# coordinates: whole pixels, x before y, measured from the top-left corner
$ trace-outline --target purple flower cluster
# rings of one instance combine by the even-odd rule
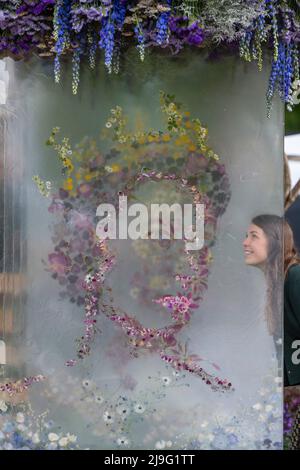
[[[101,8],[97,8],[93,6],[88,8],[79,7],[72,10],[71,15],[71,21],[73,30],[78,33],[88,24],[94,22],[98,22],[98,23],[102,20],[103,16],[103,12]]]
[[[171,17],[169,21],[169,28],[173,35],[179,39],[182,43],[194,46],[199,46],[203,42],[204,38],[204,34],[203,29],[199,26],[199,22],[196,21],[189,25],[189,21],[187,17]]]
[[[44,41],[47,34],[49,37],[52,30],[52,11],[55,0],[32,0],[34,1],[25,0],[19,8],[6,8],[0,11],[0,29],[1,33],[0,42],[0,51],[7,51],[16,55],[29,52],[39,43]]]

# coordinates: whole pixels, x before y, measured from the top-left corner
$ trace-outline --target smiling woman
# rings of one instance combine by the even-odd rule
[[[279,351],[281,332],[282,288],[281,290],[283,275],[283,220],[280,216],[265,214],[253,218],[246,235],[246,238],[243,243],[245,259],[246,264],[260,268],[264,273],[267,284],[267,301],[265,311],[265,315],[269,332],[274,338],[277,349],[277,354],[279,359]]]

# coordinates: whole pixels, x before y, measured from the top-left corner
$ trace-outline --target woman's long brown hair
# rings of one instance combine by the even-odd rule
[[[253,218],[252,223],[263,229],[268,241],[268,257],[264,271],[267,283],[267,302],[265,312],[267,324],[270,334],[279,337],[281,332],[281,315],[283,303],[283,292],[282,288],[284,279],[290,267],[296,264],[300,264],[300,258],[295,247],[294,239],[292,230],[287,222],[284,218],[274,215],[264,214]]]
[[[300,257],[295,246],[294,238],[292,230],[290,226],[286,220],[284,220],[284,275],[286,276],[287,273],[290,267],[296,264],[300,264]]]

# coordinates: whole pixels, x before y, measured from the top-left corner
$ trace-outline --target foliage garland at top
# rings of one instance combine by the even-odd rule
[[[272,66],[267,93],[268,108],[270,109],[273,96],[277,91],[290,110],[297,101],[296,96],[299,83],[300,0],[295,0],[132,0],[0,0],[0,52],[3,57],[9,55],[19,59],[34,51],[41,56],[54,56],[55,81],[60,81],[60,66],[62,56],[72,55],[73,79],[72,88],[75,95],[78,89],[81,58],[88,57],[91,69],[95,68],[97,55],[100,50],[104,57],[105,65],[109,73],[119,71],[121,53],[132,42],[136,45],[140,58],[144,60],[146,49],[152,47],[167,49],[173,54],[179,52],[184,46],[211,49],[227,46],[234,51],[240,51],[240,56],[247,61],[257,61],[260,71],[263,65],[263,49],[270,49],[272,53]]]

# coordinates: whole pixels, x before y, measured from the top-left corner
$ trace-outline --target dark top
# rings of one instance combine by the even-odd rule
[[[299,215],[300,211],[300,196],[298,196],[288,209],[285,214],[285,217],[292,229],[294,237],[294,240],[297,247],[298,252],[300,252],[300,219]]]
[[[284,381],[286,386],[291,385],[296,385],[300,384],[300,265],[294,265],[289,268],[284,285]]]

